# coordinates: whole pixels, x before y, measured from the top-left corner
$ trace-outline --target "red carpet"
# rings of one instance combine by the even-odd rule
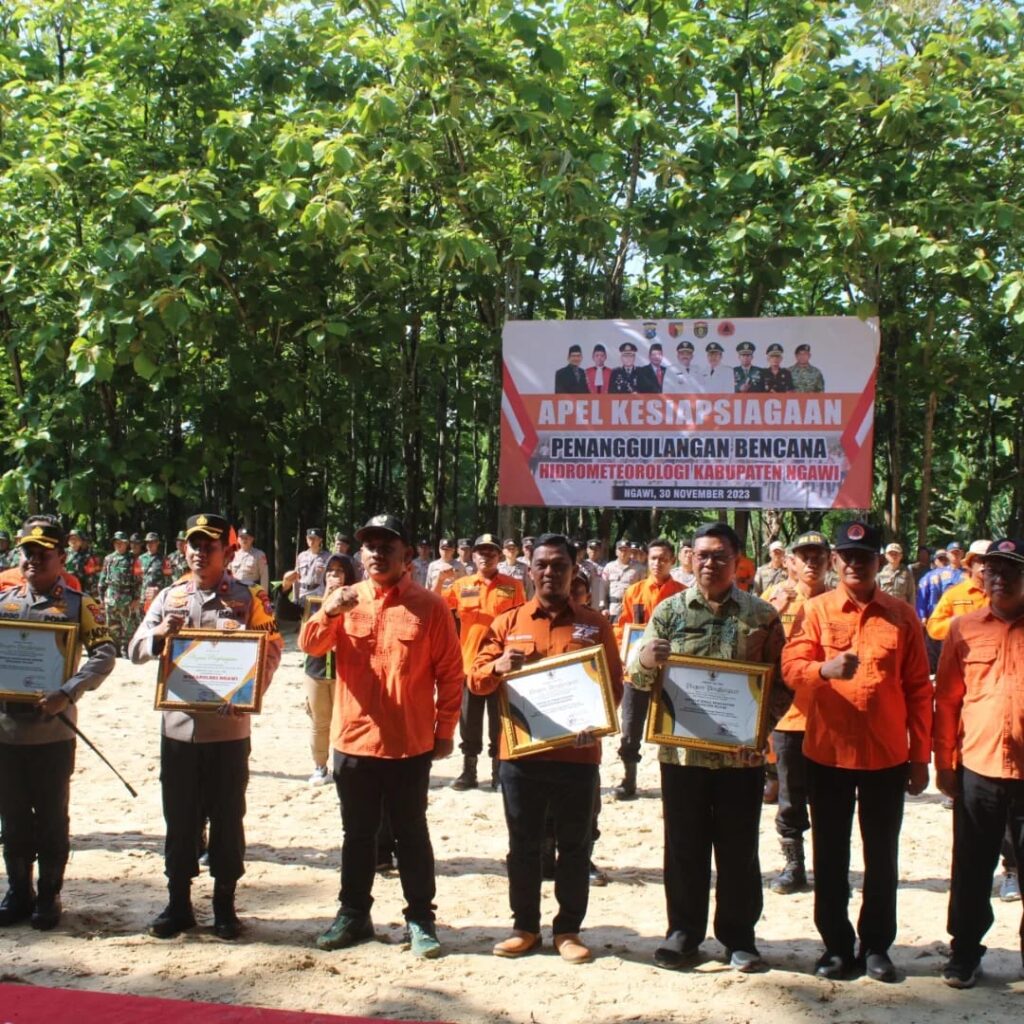
[[[226,1024],[381,1024],[381,1018],[366,1018],[317,1013],[306,1013],[220,1004],[212,1004],[101,993],[77,990],[51,989],[27,985],[0,984],[0,1024],[50,1024],[62,1020],[79,1024]]]

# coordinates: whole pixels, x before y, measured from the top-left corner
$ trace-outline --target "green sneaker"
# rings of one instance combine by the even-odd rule
[[[328,951],[349,947],[365,940],[374,938],[374,931],[370,915],[343,909],[338,912],[334,921],[328,929],[315,940],[317,948]]]
[[[434,924],[430,922],[421,923],[414,921],[407,921],[406,947],[410,949],[414,956],[421,958],[435,958],[441,955],[442,947],[437,937]]]

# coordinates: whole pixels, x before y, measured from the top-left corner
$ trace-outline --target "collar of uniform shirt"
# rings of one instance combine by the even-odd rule
[[[534,606],[530,612],[531,618],[547,618],[553,621],[563,617],[568,618],[573,618],[576,613],[575,607],[571,601],[567,601],[566,605],[557,612],[553,614],[548,612],[540,603],[538,599],[534,598],[530,603]]]
[[[712,611],[709,601],[697,585],[692,585],[679,593],[687,605],[699,604]],[[740,605],[738,597],[739,590],[734,583],[725,597],[718,604],[720,609],[717,614],[721,617],[725,614],[727,606],[731,603],[738,611]]]
[[[382,586],[371,580],[375,599],[387,598],[393,594],[396,598],[404,593],[408,589],[412,582],[412,578],[410,573],[406,572],[400,578],[397,583],[391,586]]]
[[[884,593],[876,583],[871,597],[866,601],[862,603],[857,600],[841,580],[835,590],[843,597],[843,602],[842,606],[843,610],[852,610],[856,611],[865,609],[871,605],[878,603],[877,599],[880,594]]]

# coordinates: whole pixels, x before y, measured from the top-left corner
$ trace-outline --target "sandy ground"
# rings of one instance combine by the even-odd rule
[[[903,980],[890,987],[864,979],[845,983],[822,982],[807,974],[819,951],[810,894],[779,897],[766,890],[758,945],[772,969],[755,976],[738,976],[723,966],[721,947],[709,939],[705,963],[684,974],[654,968],[651,956],[664,930],[658,771],[653,748],[647,749],[640,773],[642,799],[617,804],[610,794],[620,768],[605,749],[603,827],[596,859],[609,871],[610,885],[593,889],[585,934],[598,956],[589,966],[565,966],[551,949],[552,882],[544,887],[545,953],[516,962],[494,958],[489,949],[510,927],[505,875],[506,834],[499,795],[486,790],[458,793],[448,787],[459,766],[456,756],[436,765],[429,815],[438,868],[438,925],[447,955],[435,961],[417,961],[401,949],[401,893],[397,877],[377,877],[374,914],[379,940],[336,953],[319,952],[312,941],[336,913],[340,830],[334,787],[308,788],[309,760],[299,657],[291,642],[254,729],[247,823],[249,869],[239,888],[239,909],[247,931],[239,943],[221,943],[211,935],[210,878],[204,874],[193,887],[200,928],[168,942],[147,937],[146,923],[165,903],[158,756],[158,715],[152,708],[155,671],[121,662],[112,677],[80,703],[80,725],[139,789],[137,801],[81,743],[72,790],[72,853],[64,894],[66,913],[57,931],[43,935],[23,925],[0,932],[0,981],[356,1015],[459,1022],[644,1022],[712,1019],[722,1022],[865,1022],[1018,1021],[1024,1018],[1024,982],[1019,977],[1018,930],[1022,905],[994,902],[996,923],[989,935],[984,980],[971,992],[953,992],[937,976],[947,950],[945,928],[951,819],[934,790],[908,802],[902,845],[901,927],[892,952]],[[781,864],[771,807],[762,818],[762,864],[767,883]]]

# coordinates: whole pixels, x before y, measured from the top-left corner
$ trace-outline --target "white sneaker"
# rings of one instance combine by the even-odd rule
[[[307,781],[310,786],[317,786],[324,785],[332,781],[331,776],[326,765],[321,766],[317,766]]]

